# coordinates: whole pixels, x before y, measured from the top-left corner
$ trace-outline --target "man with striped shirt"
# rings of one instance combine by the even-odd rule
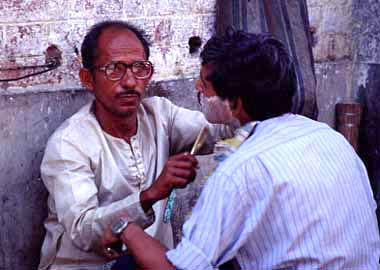
[[[129,223],[119,235],[134,256],[141,269],[186,269],[203,270],[214,269],[232,258],[236,257],[242,269],[252,270],[257,269],[273,270],[284,269],[310,270],[315,269],[335,270],[340,269],[379,269],[380,244],[379,233],[375,213],[376,208],[365,167],[353,149],[343,137],[326,125],[296,114],[291,114],[292,100],[297,84],[292,62],[282,43],[267,34],[253,34],[228,30],[224,36],[210,38],[201,55],[202,63],[200,78],[197,83],[197,88],[209,101],[217,96],[219,109],[224,107],[225,115],[231,115],[239,120],[243,126],[257,121],[250,135],[233,154],[221,163],[206,185],[189,219],[183,226],[183,239],[175,249],[169,251],[156,240],[146,235],[139,226]],[[109,233],[104,239],[105,245],[117,240]]]

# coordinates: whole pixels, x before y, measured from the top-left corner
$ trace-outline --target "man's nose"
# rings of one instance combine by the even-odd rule
[[[137,85],[137,81],[133,73],[130,68],[126,68],[125,74],[123,76],[120,81],[121,85],[124,87],[128,88],[132,88],[132,89]]]

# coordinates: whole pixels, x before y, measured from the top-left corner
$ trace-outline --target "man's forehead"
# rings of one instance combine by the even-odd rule
[[[108,28],[102,32],[99,38],[98,43],[98,54],[118,53],[116,52],[125,53],[132,53],[136,54],[141,53],[144,57],[145,53],[144,48],[141,42],[133,32],[127,29],[113,28]]]

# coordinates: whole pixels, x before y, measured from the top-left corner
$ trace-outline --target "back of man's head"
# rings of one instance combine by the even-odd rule
[[[211,64],[213,67],[213,71],[207,79],[211,82],[218,96],[232,100],[236,99],[240,97],[242,101],[244,110],[248,113],[253,120],[263,120],[281,115],[291,111],[292,105],[292,100],[297,88],[297,82],[293,64],[285,47],[282,43],[269,34],[255,34],[242,31],[235,31],[229,28],[223,36],[214,36],[207,42],[201,54],[202,65]]]
[[[97,56],[98,48],[98,41],[100,36],[105,30],[112,29],[124,29],[133,32],[140,41],[143,46],[147,60],[150,54],[149,46],[149,42],[143,30],[140,29],[135,26],[124,21],[112,20],[107,21],[103,21],[92,26],[86,35],[82,44],[81,48],[81,52],[83,67],[89,69],[92,67]]]

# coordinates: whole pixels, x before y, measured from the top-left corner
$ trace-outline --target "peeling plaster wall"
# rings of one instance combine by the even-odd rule
[[[198,57],[189,55],[188,40],[192,35],[199,35],[204,41],[210,37],[214,29],[215,11],[215,1],[198,0],[192,1],[183,1],[153,0],[147,1],[135,0],[131,1],[125,0],[96,0],[92,1],[72,0],[63,1],[33,0],[0,1],[0,67],[30,64],[40,64],[45,62],[44,52],[49,45],[54,44],[63,52],[63,65],[57,70],[43,75],[20,81],[7,83],[0,83],[0,94],[39,91],[59,91],[63,89],[78,89],[80,85],[77,79],[77,74],[80,66],[75,56],[74,47],[80,48],[81,42],[87,29],[95,23],[107,19],[116,19],[128,21],[144,29],[151,38],[153,45],[151,59],[156,68],[153,80],[157,81],[190,78],[196,76],[199,70]],[[6,78],[13,75],[9,72],[0,72],[0,78]]]
[[[79,63],[74,52],[75,46],[79,49],[86,30],[95,23],[107,19],[126,20],[144,29],[151,39],[151,60],[155,66],[155,72],[147,94],[167,97],[177,104],[190,108],[198,108],[194,90],[194,78],[198,76],[199,70],[198,54],[189,55],[188,39],[194,35],[200,36],[204,43],[214,31],[215,11],[215,0],[172,1],[160,0],[0,0],[0,68],[40,64],[45,63],[45,51],[48,46],[54,44],[62,51],[63,63],[58,69],[38,76],[15,82],[0,82],[0,210],[2,214],[0,218],[0,270],[10,269],[25,270],[36,269],[39,262],[39,254],[44,232],[42,222],[46,215],[46,191],[40,179],[39,168],[46,142],[51,133],[66,119],[92,98],[90,94],[82,90],[78,79]],[[0,80],[22,74],[18,71],[0,71]]]

